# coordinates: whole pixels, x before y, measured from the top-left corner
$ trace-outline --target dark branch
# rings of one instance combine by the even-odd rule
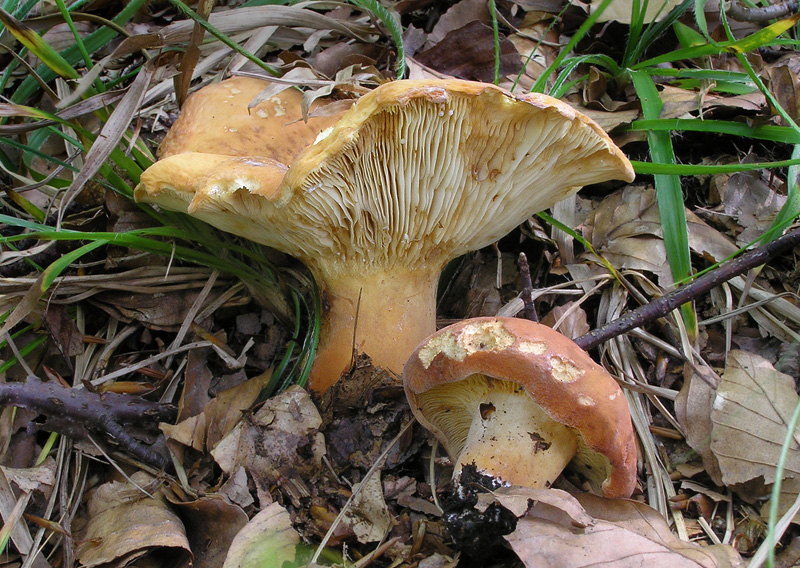
[[[766,23],[774,19],[780,19],[796,11],[798,7],[798,0],[789,0],[784,2],[780,2],[769,6],[753,7],[749,7],[741,3],[737,0],[732,0],[729,7],[726,11],[727,15],[731,18],[738,21],[744,21],[756,23]]]
[[[41,414],[45,417],[45,422],[37,426],[43,430],[58,432],[76,439],[87,439],[91,433],[101,434],[121,450],[130,454],[143,462],[162,469],[167,467],[170,461],[163,444],[149,445],[138,439],[137,435],[161,438],[157,426],[159,422],[175,419],[176,410],[174,406],[148,401],[137,396],[114,393],[99,394],[85,389],[68,388],[56,382],[43,382],[38,377],[30,376],[25,383],[0,383],[0,407],[11,405],[24,408]]]
[[[763,264],[769,260],[792,249],[800,243],[800,229],[796,229],[763,246],[754,249],[738,257],[722,264],[717,268],[699,277],[689,284],[684,286],[630,312],[615,320],[576,339],[576,343],[586,351],[612,338],[644,325],[668,314],[673,310],[729,280],[747,271]]]

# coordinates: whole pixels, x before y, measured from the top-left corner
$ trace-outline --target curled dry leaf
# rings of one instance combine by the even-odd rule
[[[360,543],[374,542],[383,539],[391,528],[392,524],[387,506],[384,500],[380,475],[374,474],[364,483],[355,484],[353,491],[359,490],[358,494],[353,500],[352,504],[345,514],[344,523],[351,527]]]
[[[614,21],[626,24],[630,24],[632,19],[632,11],[634,2],[639,3],[639,9],[645,8],[645,12],[643,18],[643,23],[649,23],[660,20],[667,16],[672,9],[680,4],[682,0],[653,0],[646,2],[639,0],[618,0],[615,2],[611,2],[598,19],[599,22]],[[596,6],[593,2],[592,7]]]
[[[176,514],[169,509],[161,497],[150,497],[144,490],[155,491],[160,484],[141,471],[132,476],[132,482],[139,484],[112,482],[100,486],[89,499],[89,518],[86,526],[76,537],[76,555],[81,566],[88,568],[103,566],[125,566],[149,554],[162,554],[166,551],[176,554],[174,566],[182,566],[188,559],[190,548],[183,524]]]
[[[300,536],[292,527],[290,515],[279,503],[272,503],[260,512],[237,534],[232,543],[222,568],[262,568],[266,566],[281,566],[285,562],[294,562],[297,548],[300,543]]]
[[[755,354],[738,350],[730,351],[726,368],[716,392],[711,413],[712,434],[710,447],[718,460],[722,474],[722,481],[727,485],[743,483],[762,476],[768,485],[775,481],[776,466],[787,431],[787,427],[798,401],[793,378],[777,371],[767,360]],[[800,475],[800,445],[796,434],[786,461],[785,475]]]
[[[201,451],[205,448],[212,449],[227,435],[236,427],[245,411],[253,405],[261,391],[268,383],[271,377],[271,370],[252,378],[237,386],[222,392],[208,403],[202,413],[184,420],[176,425],[161,424],[160,428],[169,439]]]
[[[174,507],[178,509],[185,524],[187,536],[189,540],[193,554],[192,568],[219,568],[225,560],[233,540],[239,531],[247,525],[248,517],[242,508],[229,502],[219,495],[208,495],[191,502],[185,503],[172,501]]]
[[[715,388],[719,381],[719,377],[710,369],[703,367],[691,368],[687,365],[685,369],[683,386],[675,401],[676,418],[686,433],[686,441],[702,458],[704,468],[716,485],[722,485],[722,475],[716,457],[710,448],[712,424],[710,415],[715,394]]]
[[[531,504],[518,522],[516,530],[504,537],[525,565],[532,568],[578,568],[592,566],[601,566],[615,568],[639,568],[643,566],[668,566],[672,568],[737,568],[746,566],[738,553],[728,545],[701,546],[681,540],[671,532],[663,517],[647,505],[631,500],[601,498],[590,494],[571,495],[561,491],[553,490],[531,493],[528,498],[515,489],[515,495],[501,497],[518,511],[522,498]],[[558,494],[544,499],[542,493]]]
[[[324,435],[318,431],[322,421],[318,411],[307,392],[299,387],[293,387],[267,401],[249,420],[243,421],[212,450],[212,455],[225,473],[231,473],[243,465],[247,471],[269,479],[275,476],[278,469],[288,467],[301,475],[310,474],[320,467],[325,448]]]

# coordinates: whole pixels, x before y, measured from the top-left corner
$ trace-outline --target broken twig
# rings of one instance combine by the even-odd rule
[[[11,405],[24,408],[45,415],[46,421],[36,426],[46,431],[54,431],[76,439],[88,439],[90,433],[100,433],[121,450],[152,466],[164,469],[170,462],[165,446],[149,445],[136,438],[136,434],[163,436],[157,430],[157,422],[170,421],[175,418],[176,410],[174,406],[145,400],[141,397],[108,392],[100,394],[85,389],[65,387],[55,381],[45,382],[35,376],[29,376],[25,383],[0,383],[0,407]]]
[[[668,314],[673,310],[729,280],[747,271],[763,264],[774,257],[787,252],[800,243],[800,229],[796,229],[767,244],[749,251],[738,257],[723,263],[717,268],[699,277],[692,282],[644,305],[601,327],[579,337],[575,341],[582,349],[589,350],[617,336],[644,325]]]

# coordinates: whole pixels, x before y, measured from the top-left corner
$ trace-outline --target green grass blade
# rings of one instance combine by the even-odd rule
[[[531,92],[535,92],[544,93],[547,86],[547,82],[551,75],[559,69],[563,62],[576,46],[585,36],[598,19],[613,0],[603,0],[578,29],[566,46],[564,46],[551,64],[539,77],[531,88]]]
[[[637,70],[647,67],[655,67],[661,64],[696,58],[704,56],[724,53],[741,54],[749,52],[772,43],[782,34],[792,28],[800,18],[800,12],[791,17],[766,27],[740,40],[705,44],[705,45],[675,50],[660,56],[652,58],[631,67]]]
[[[628,130],[633,131],[676,131],[699,132],[723,134],[790,144],[800,144],[800,133],[789,127],[770,125],[751,126],[746,124],[729,121],[709,119],[702,120],[696,119],[653,119],[651,120],[636,120],[629,125]]]
[[[697,165],[632,161],[631,162],[637,174],[690,176],[699,175],[710,175],[751,171],[762,169],[781,168],[800,165],[800,159],[791,159],[782,161],[738,164],[708,165]]]
[[[780,236],[785,229],[800,215],[800,189],[798,186],[798,179],[800,176],[800,165],[794,165],[789,167],[787,175],[787,200],[761,239],[765,242],[769,242]],[[800,143],[794,146],[792,157],[794,159],[800,159]]]
[[[91,55],[104,47],[118,34],[115,30],[105,27],[92,33],[82,41],[86,49]],[[133,18],[145,4],[146,0],[131,0],[125,4],[120,12],[112,21],[116,25],[123,26]],[[27,77],[15,91],[11,98],[12,102],[19,103],[27,101],[39,88],[37,81],[32,77]],[[80,49],[76,46],[71,46],[60,54],[70,66],[77,64],[81,59]],[[43,65],[37,68],[37,72],[44,81],[51,81],[57,74],[47,66]]]
[[[691,262],[687,224],[680,180],[679,176],[671,174],[656,174],[654,178],[665,247],[674,281],[683,281],[691,275]],[[645,119],[653,120],[658,118],[663,105],[656,87],[649,75],[633,71],[631,75],[635,89],[642,103],[642,111]],[[657,162],[671,164],[675,162],[674,153],[669,133],[664,131],[648,131],[647,136],[651,157]],[[686,326],[692,337],[697,333],[696,316],[690,304],[685,304],[681,309]]]
[[[0,20],[9,32],[44,63],[47,67],[60,76],[69,79],[76,79],[80,77],[77,71],[68,62],[34,31],[10,14],[4,10],[0,9]]]
[[[490,15],[492,24],[494,47],[494,84],[499,86],[500,78],[500,47],[498,23],[495,0],[489,0],[488,5]]]
[[[80,35],[76,29],[70,13],[63,0],[56,0],[56,4],[72,34],[75,41],[75,45],[80,52],[85,66],[90,70],[94,65],[92,59],[85,46]],[[98,81],[95,83],[99,86],[102,86],[102,82]]]
[[[402,28],[398,22],[386,8],[377,0],[351,0],[352,3],[372,13],[388,30],[397,50],[396,79],[404,79],[407,67]],[[493,0],[489,0],[491,5]]]
[[[623,67],[629,67],[635,62],[639,60],[647,49],[652,46],[655,41],[666,32],[669,27],[684,13],[691,3],[692,0],[684,0],[684,2],[672,9],[666,17],[657,22],[651,22],[639,40],[634,44],[634,48],[626,56],[623,60]]]

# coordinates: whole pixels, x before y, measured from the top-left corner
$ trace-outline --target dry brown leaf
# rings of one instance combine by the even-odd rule
[[[662,90],[660,98],[665,105],[659,117],[663,119],[679,117],[687,113],[698,111],[702,100],[703,110],[716,109],[734,111],[747,111],[757,113],[766,105],[766,99],[760,91],[734,96],[721,96],[711,93],[707,93],[701,98],[699,93],[681,88],[665,85]]]
[[[540,568],[581,568],[591,566],[601,566],[615,568],[640,568],[644,566],[668,566],[672,568],[737,568],[745,565],[738,553],[730,546],[720,545],[706,547],[682,541],[671,532],[663,517],[651,507],[635,501],[605,499],[588,494],[580,494],[572,498],[593,521],[584,527],[576,526],[567,514],[553,514],[559,509],[551,505],[540,507],[538,502],[518,522],[516,530],[505,538],[526,566]]]
[[[753,171],[713,176],[710,187],[720,201],[720,219],[737,232],[736,241],[740,246],[745,246],[759,237],[768,229],[778,212],[786,202],[787,196],[779,194],[762,179],[761,172]],[[751,162],[757,159],[751,155],[743,162]]]
[[[243,465],[249,472],[269,479],[278,468],[291,466],[300,473],[318,468],[325,453],[324,435],[317,430],[323,424],[319,413],[307,392],[299,387],[293,387],[269,400],[248,421],[239,423],[211,452],[223,471],[231,473]],[[297,451],[302,444],[303,456]]]
[[[493,82],[495,73],[495,59],[494,36],[491,28],[477,20],[447,34],[441,41],[431,48],[416,54],[416,59],[419,63],[439,72],[463,79]],[[522,66],[521,58],[513,43],[501,35],[500,40],[500,76],[518,73]]]
[[[727,485],[740,484],[762,476],[767,484],[774,483],[776,466],[787,431],[787,427],[798,401],[793,377],[778,372],[766,359],[755,354],[738,350],[729,352],[728,363],[716,392],[711,413],[712,431],[711,449],[717,457],[722,474],[722,481]],[[800,444],[796,433],[787,458],[785,473],[789,476],[800,476]]]
[[[584,234],[597,251],[618,268],[649,271],[657,274],[661,285],[668,286],[672,281],[671,271],[666,260],[661,220],[654,188],[650,186],[628,186],[622,190],[604,198],[584,224]],[[690,249],[704,258],[717,260],[727,257],[739,249],[720,233],[690,211],[686,210]]]
[[[793,506],[800,492],[800,478],[795,477],[784,479],[781,484],[779,497],[778,514],[779,519]],[[760,512],[763,519],[768,519],[772,502],[771,498],[764,502],[761,508]],[[793,518],[792,522],[796,524],[800,524],[800,512]]]
[[[795,51],[790,54],[783,57],[773,64],[766,65],[765,70],[769,78],[769,88],[779,103],[795,121],[800,117],[800,94],[798,90],[800,82],[798,75],[800,71],[800,59]]]
[[[224,562],[235,536],[248,524],[248,515],[238,506],[230,503],[220,496],[216,495],[208,495],[190,503],[173,502],[174,506],[180,511],[193,552],[193,568],[219,568]]]
[[[705,469],[715,484],[722,485],[722,475],[716,457],[710,448],[712,425],[710,416],[715,393],[715,386],[719,380],[718,376],[709,369],[700,367],[693,370],[687,365],[685,369],[683,386],[675,401],[676,418],[686,433],[686,440],[690,447],[700,455]]]
[[[354,492],[360,489],[359,493],[354,499],[344,515],[343,523],[351,528],[360,543],[374,542],[383,539],[391,528],[392,524],[387,506],[384,500],[380,476],[377,472],[368,478],[366,484],[358,483],[353,488]]]
[[[452,6],[441,16],[436,24],[428,35],[428,48],[436,44],[443,40],[450,32],[457,30],[473,22],[478,22],[489,23],[489,14],[488,5],[485,0],[462,0]]]
[[[557,489],[536,489],[513,486],[515,487],[500,488],[492,492],[479,494],[476,508],[483,513],[493,503],[498,503],[518,517],[523,517],[531,508],[540,507],[537,514],[541,515],[543,507],[550,507],[559,511],[565,522],[575,527],[584,528],[591,525],[594,520],[573,496],[565,491]]]
[[[280,566],[285,562],[294,562],[297,548],[300,543],[300,536],[293,528],[289,513],[278,503],[272,503],[257,514],[234,538],[222,568],[262,568],[266,566]]]
[[[588,324],[586,312],[574,302],[569,302],[555,307],[542,318],[541,323],[558,330],[562,334],[573,340],[589,332],[590,328]]]
[[[638,2],[641,10],[642,7],[646,6],[645,12],[643,18],[643,23],[649,23],[663,19],[675,7],[680,4],[682,0],[651,0],[647,3],[642,0],[618,0],[610,3],[600,16],[597,21],[601,22],[614,21],[627,24],[631,24],[631,13],[634,2]],[[592,6],[596,6],[593,2]]]
[[[126,566],[135,560],[151,553],[163,555],[163,549],[168,549],[177,556],[173,566],[182,566],[188,559],[190,548],[183,524],[176,514],[170,510],[160,498],[151,497],[131,483],[109,482],[99,487],[89,498],[89,520],[76,539],[76,554],[81,566],[88,568],[99,566]],[[150,477],[142,472],[136,472],[131,479],[144,488],[154,490],[160,482],[154,488]]]

